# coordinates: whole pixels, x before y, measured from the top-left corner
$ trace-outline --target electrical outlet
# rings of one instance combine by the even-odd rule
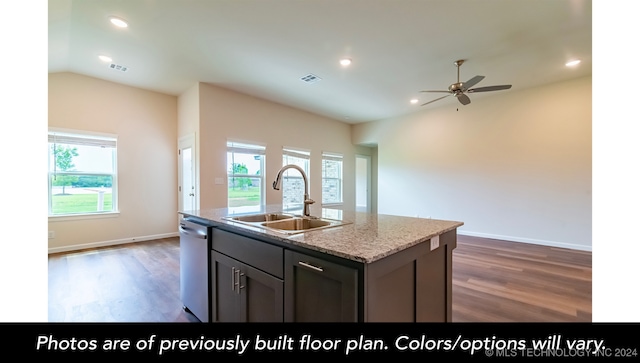
[[[55,231],[48,231],[48,238],[50,239],[54,239],[55,237]]]
[[[439,246],[439,236],[438,236],[431,238],[430,243],[430,250],[433,250],[438,248]]]

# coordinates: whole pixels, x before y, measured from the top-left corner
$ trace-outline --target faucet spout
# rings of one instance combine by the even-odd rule
[[[306,175],[303,169],[295,164],[289,164],[284,166],[279,170],[275,180],[272,185],[274,190],[280,190],[283,172],[291,168],[298,170],[301,174],[303,179],[305,188],[304,193],[304,198],[303,215],[306,217],[310,217],[309,205],[315,203],[315,201],[309,198],[309,193],[308,180]]]

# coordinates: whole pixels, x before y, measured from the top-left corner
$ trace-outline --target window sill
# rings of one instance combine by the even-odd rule
[[[343,207],[343,203],[326,203],[321,205],[323,206],[321,207],[326,208],[341,208]]]
[[[48,219],[49,222],[53,222],[70,221],[75,220],[96,219],[113,218],[118,217],[120,213],[116,211],[117,212],[110,212],[90,214],[83,214],[73,215],[75,214],[63,215],[49,216]]]

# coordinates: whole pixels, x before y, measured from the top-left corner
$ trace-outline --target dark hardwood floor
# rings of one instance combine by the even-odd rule
[[[464,236],[458,235],[458,245],[453,254],[453,267],[452,316],[454,322],[592,322],[592,253],[588,252],[498,240]]]
[[[458,235],[458,246],[453,252],[453,322],[590,322],[592,318],[592,287],[591,252],[587,252]],[[50,322],[194,322],[198,320],[182,309],[179,293],[179,241],[177,237],[66,253],[50,254],[48,261],[48,318]]]
[[[48,321],[53,322],[183,322],[198,321],[190,314],[183,310],[180,298],[179,257],[179,239],[176,237],[66,253],[50,254],[48,260]]]

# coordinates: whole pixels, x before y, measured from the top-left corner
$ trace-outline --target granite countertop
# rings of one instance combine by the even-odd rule
[[[186,216],[192,216],[209,221],[214,225],[224,225],[257,236],[266,236],[281,242],[299,246],[363,263],[370,263],[418,244],[431,238],[462,226],[463,222],[444,220],[429,219],[346,211],[331,209],[323,209],[320,217],[341,220],[350,223],[339,226],[290,235],[284,234],[258,227],[251,227],[224,219],[222,218],[231,215],[281,212],[281,205],[270,205],[260,212],[246,213],[238,213],[231,209],[227,208],[187,211],[178,212]]]

